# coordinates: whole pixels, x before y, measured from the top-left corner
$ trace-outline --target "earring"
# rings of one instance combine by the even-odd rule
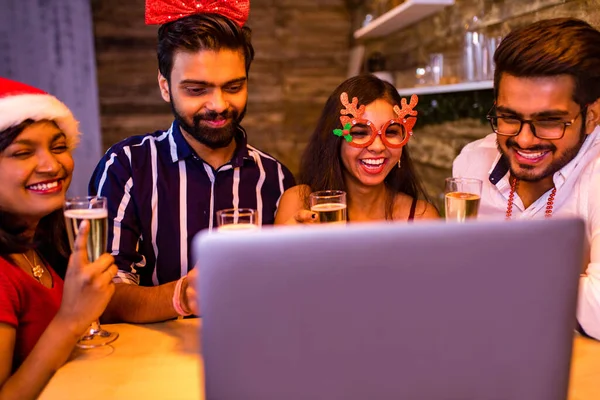
[[[402,167],[401,166],[401,160],[400,158],[398,162],[397,165],[398,163],[398,168]]]

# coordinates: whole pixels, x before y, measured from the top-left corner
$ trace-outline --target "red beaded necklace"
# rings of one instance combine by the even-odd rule
[[[506,219],[511,220],[514,197],[518,182],[518,178],[511,178],[511,189],[508,200],[506,214]],[[554,200],[556,192],[556,187],[553,187],[552,191],[549,196],[546,206],[545,215],[548,218],[552,216]]]

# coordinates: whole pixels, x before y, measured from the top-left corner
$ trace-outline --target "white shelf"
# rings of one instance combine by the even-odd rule
[[[406,0],[405,2],[382,15],[354,33],[354,39],[360,39],[373,38],[389,34],[404,27],[408,26],[449,6],[454,4],[454,0]]]
[[[469,82],[454,84],[431,86],[423,86],[419,87],[398,89],[398,93],[402,96],[409,96],[413,94],[422,95],[457,92],[470,91],[488,89],[493,89],[493,80],[485,80],[487,81]]]

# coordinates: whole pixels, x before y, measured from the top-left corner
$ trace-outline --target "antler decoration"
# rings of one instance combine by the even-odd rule
[[[337,136],[344,137],[345,141],[352,142],[352,137],[350,133],[351,126],[351,122],[353,118],[360,119],[365,111],[365,105],[358,106],[358,99],[355,97],[353,98],[351,104],[348,100],[348,96],[346,92],[341,94],[340,99],[344,108],[339,111],[341,115],[340,120],[343,126],[343,129],[334,129],[333,133]]]
[[[346,92],[341,94],[340,99],[345,108],[340,111],[340,113],[343,116],[339,118],[343,125],[349,122],[353,119],[347,115],[350,115],[356,119],[361,118],[365,111],[365,105],[358,106],[358,101],[357,97],[352,98],[352,104],[348,100],[348,96]]]
[[[418,113],[414,108],[418,103],[418,96],[413,94],[410,99],[410,103],[408,105],[405,98],[402,98],[401,103],[401,109],[396,105],[393,109],[397,115],[399,119],[403,119],[403,122],[407,132],[412,135],[412,129],[416,122],[416,118],[406,118],[406,116],[411,116],[416,117]]]

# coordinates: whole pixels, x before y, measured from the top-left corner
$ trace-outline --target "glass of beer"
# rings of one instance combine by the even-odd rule
[[[447,178],[445,184],[445,215],[446,221],[457,222],[464,222],[468,219],[476,218],[478,214],[482,185],[482,181],[474,178]]]
[[[347,219],[347,215],[346,192],[339,190],[327,190],[310,193],[309,197],[310,207],[311,211],[318,215],[320,223],[346,223]]]
[[[231,208],[217,211],[216,215],[217,217],[218,232],[228,231],[249,230],[254,230],[259,229],[258,213],[257,210],[246,208]]]
[[[87,241],[87,252],[89,261],[93,262],[106,252],[107,246],[108,215],[107,206],[107,199],[103,197],[78,197],[67,199],[64,208],[64,214],[69,241],[73,251],[75,240],[79,232],[79,225],[85,220],[89,221],[89,229]],[[99,321],[95,321],[90,326],[83,336],[78,340],[77,346],[83,348],[93,348],[103,346],[112,342],[117,339],[118,333],[105,331],[101,327]]]

